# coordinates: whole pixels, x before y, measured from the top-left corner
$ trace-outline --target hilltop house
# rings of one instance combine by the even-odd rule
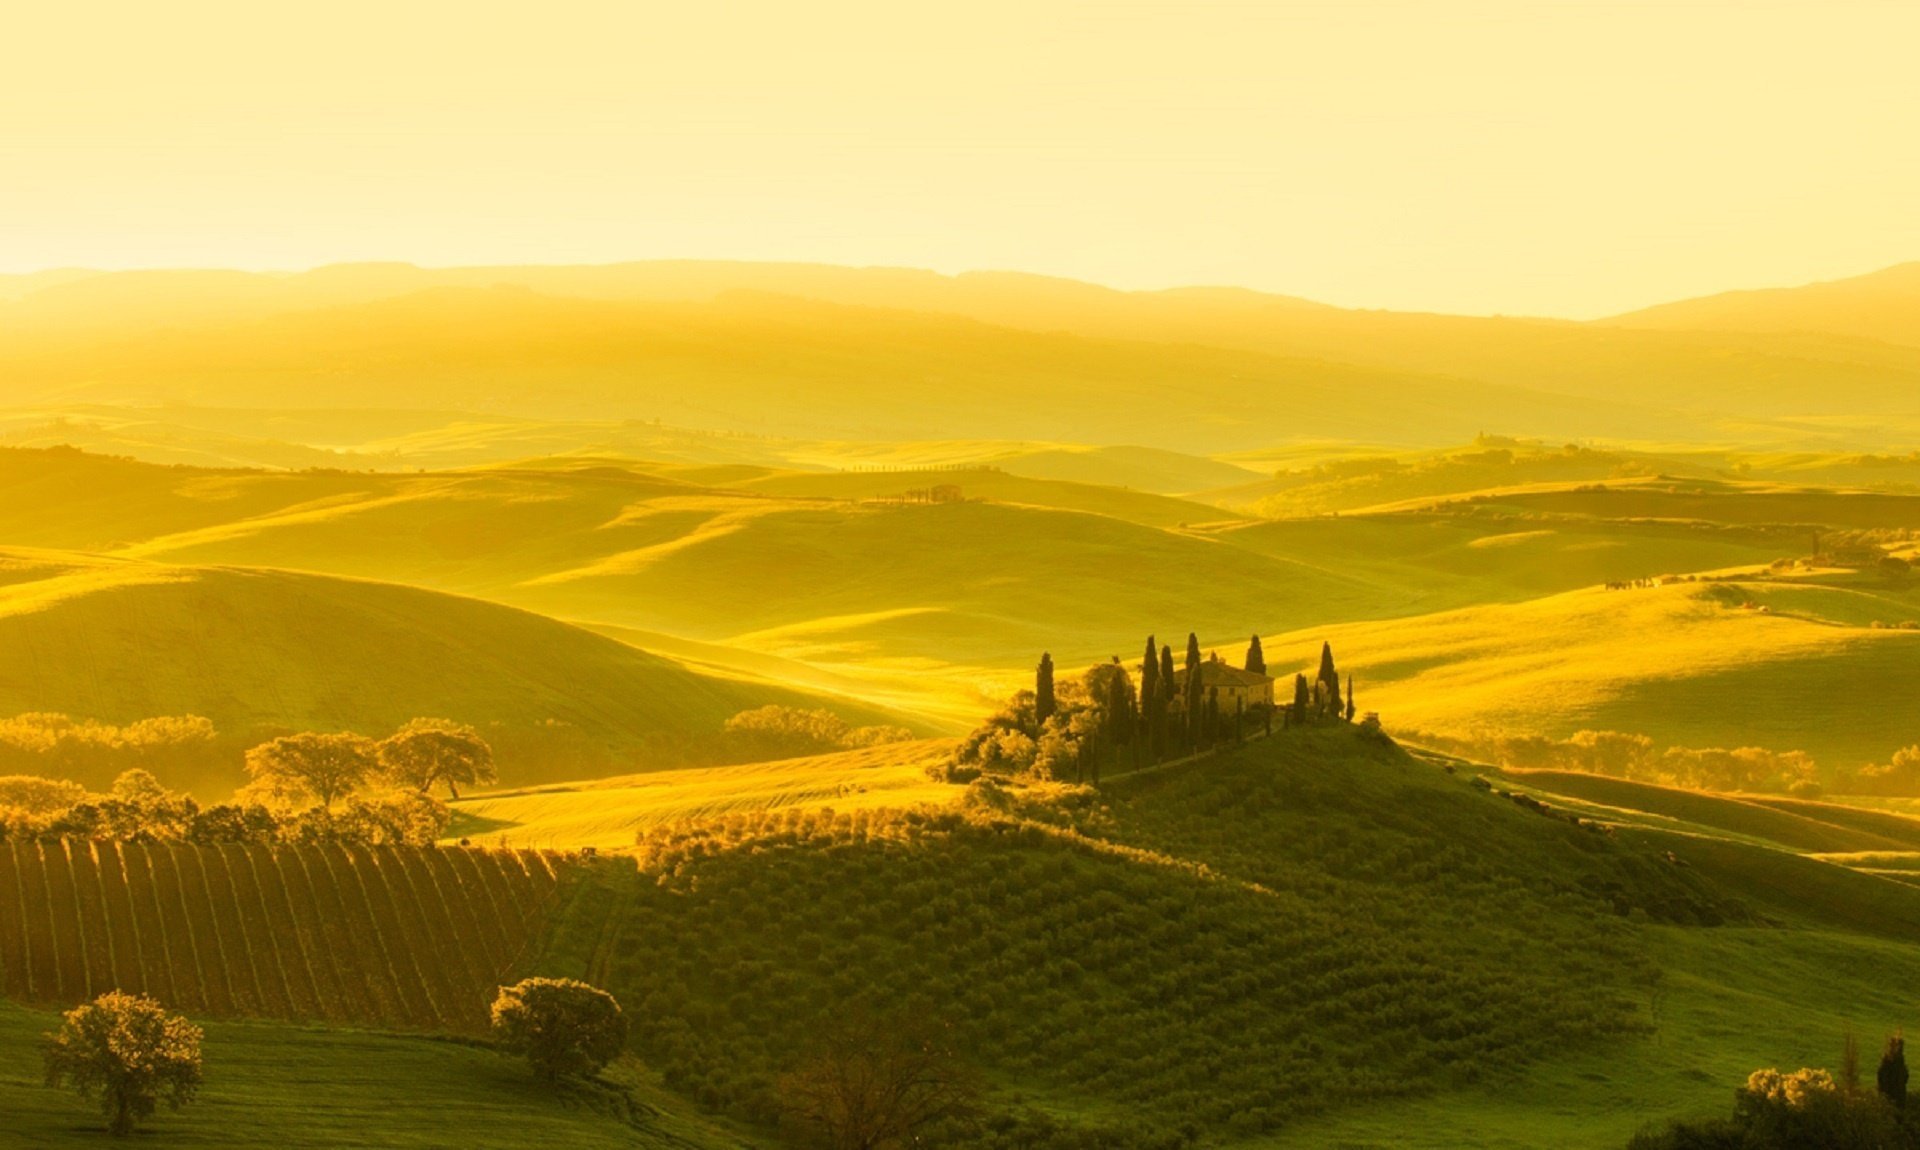
[[[1265,675],[1243,669],[1221,661],[1216,653],[1199,665],[1203,694],[1218,691],[1220,714],[1231,715],[1239,710],[1249,710],[1256,705],[1270,706],[1274,703],[1273,680]]]

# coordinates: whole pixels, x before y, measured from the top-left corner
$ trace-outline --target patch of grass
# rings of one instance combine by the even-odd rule
[[[364,1032],[256,1023],[206,1023],[204,1088],[198,1100],[177,1114],[163,1109],[133,1139],[149,1147],[278,1147],[300,1150],[370,1147],[438,1150],[450,1146],[515,1150],[529,1146],[663,1150],[721,1150],[749,1145],[741,1136],[697,1116],[628,1067],[618,1074],[619,1089],[578,1087],[555,1094],[535,1079],[524,1063],[472,1045]],[[6,1115],[0,1143],[42,1149],[108,1144],[96,1105],[42,1085],[38,1035],[58,1026],[57,1014],[0,1004],[0,1112]]]

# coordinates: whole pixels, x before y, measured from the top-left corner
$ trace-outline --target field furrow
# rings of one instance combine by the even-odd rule
[[[310,853],[316,862],[330,877],[330,885],[348,950],[369,992],[369,1020],[392,1025],[403,1024],[411,1017],[405,1005],[405,996],[372,915],[365,890],[359,883],[348,856],[342,848],[329,844],[314,848]]]
[[[224,958],[223,965],[233,992],[236,1012],[253,1016],[284,1017],[284,1004],[275,1006],[265,984],[272,971],[263,969],[264,958],[255,955],[254,934],[222,855],[216,848],[208,846],[186,846],[179,849],[191,856],[194,865],[201,875]]]
[[[464,1016],[471,1005],[476,1024],[483,1022],[491,989],[491,973],[478,964],[473,939],[459,926],[445,895],[439,890],[424,855],[426,849],[414,847],[393,847],[392,853],[398,893],[405,892],[403,901],[416,914],[423,933],[437,941],[442,968],[455,997],[456,1014]]]
[[[94,994],[117,989],[130,989],[118,972],[112,930],[105,906],[104,889],[99,878],[91,840],[66,838],[62,840],[58,848],[66,857],[66,869],[71,878],[74,905],[79,918],[89,984]]]
[[[385,873],[395,864],[386,847],[343,851],[367,900],[379,943],[394,975],[408,1022],[432,1028],[447,1018],[451,997],[444,984],[442,962],[432,942],[419,934],[417,916],[406,913],[394,898]]]
[[[160,897],[160,885],[153,860],[154,846],[141,844],[119,844],[118,849],[121,859],[123,876],[148,965],[148,992],[176,1010],[199,1006],[199,999],[184,984],[181,971],[191,956],[184,944],[176,946],[174,916],[167,914]]]
[[[112,840],[96,840],[91,846],[105,914],[110,923],[116,958],[116,980],[122,989],[158,997],[164,975],[155,956],[150,956],[135,903],[126,881],[125,865],[120,844]]]
[[[49,909],[50,929],[56,961],[56,993],[61,1001],[81,1001],[94,995],[71,874],[64,849],[60,844],[36,843],[42,881]]]
[[[268,902],[270,921],[275,922],[282,946],[295,950],[307,975],[314,1002],[314,1017],[330,1020],[342,1020],[354,1017],[352,998],[331,949],[303,862],[294,850],[257,845],[243,847],[261,878],[262,893]]]
[[[183,964],[177,969],[176,984],[183,993],[183,1009],[192,1001],[201,1009],[216,1013],[226,1013],[232,1010],[231,996],[225,992],[223,971],[219,967],[211,925],[207,920],[203,898],[197,907],[193,905],[172,848],[163,842],[148,848],[148,859],[153,871],[156,895],[165,920],[174,930],[174,936],[182,945],[175,946],[175,959]]]
[[[291,849],[277,852],[289,865],[289,877],[298,880],[298,890],[306,902],[299,913],[312,926],[320,954],[324,954],[337,976],[341,1012],[347,1018],[370,1021],[380,1019],[380,1013],[330,869],[320,851]]]
[[[252,952],[260,966],[260,987],[266,1012],[276,1017],[293,1019],[317,1017],[312,1001],[301,1002],[296,998],[291,968],[301,965],[299,954],[289,956],[284,952],[278,930],[259,887],[258,876],[250,858],[240,846],[230,843],[202,849],[218,852],[224,865],[240,918],[245,925]]]
[[[0,915],[0,991],[9,997],[32,1001],[35,997],[31,973],[29,938],[27,923],[29,913],[22,871],[16,856],[22,845],[10,840],[0,852],[0,908],[5,908],[5,913]]]
[[[33,950],[33,992],[43,1002],[64,1002],[69,988],[79,992],[79,979],[64,979],[73,957],[61,944],[61,938],[55,922],[59,910],[46,878],[46,864],[39,843],[29,843],[19,853],[21,876],[27,888],[27,943]]]
[[[450,886],[456,898],[471,914],[488,963],[498,977],[503,976],[513,953],[502,933],[503,911],[490,890],[476,861],[479,851],[464,849],[451,849],[433,856],[447,864]]]

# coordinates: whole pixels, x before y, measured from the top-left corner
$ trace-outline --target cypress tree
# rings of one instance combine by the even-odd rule
[[[1354,683],[1353,676],[1350,672],[1347,677],[1345,716],[1346,722],[1352,723],[1356,714],[1354,695]]]
[[[1245,658],[1244,670],[1262,675],[1266,674],[1266,664],[1260,638],[1256,633],[1251,639]]]
[[[1054,687],[1054,666],[1049,653],[1044,652],[1036,670],[1035,702],[1034,707],[1037,727],[1044,727],[1046,721],[1057,711]]]
[[[1141,671],[1140,702],[1141,741],[1157,759],[1160,747],[1160,721],[1156,716],[1160,690],[1158,675],[1159,669],[1157,646],[1153,635],[1148,635],[1146,642],[1146,648]]]
[[[1171,706],[1177,695],[1177,681],[1174,661],[1170,646],[1163,644],[1160,655],[1159,696],[1157,708],[1163,730],[1163,750],[1170,748],[1173,743],[1173,732],[1168,728],[1171,721]]]
[[[1304,674],[1296,674],[1295,693],[1289,720],[1292,725],[1303,724],[1306,720],[1310,699],[1310,693],[1307,679]]]
[[[1323,699],[1332,700],[1335,706],[1341,694],[1341,684],[1340,677],[1336,669],[1330,642],[1323,642],[1320,664],[1317,682],[1325,688]]]
[[[1185,659],[1185,713],[1187,717],[1187,742],[1190,750],[1198,749],[1202,736],[1204,699],[1201,671],[1202,656],[1196,634],[1190,632]]]
[[[1908,1082],[1908,1070],[1904,1057],[1904,1039],[1902,1035],[1896,1034],[1889,1038],[1877,1071],[1877,1087],[1880,1094],[1897,1110],[1903,1110],[1906,1099]]]

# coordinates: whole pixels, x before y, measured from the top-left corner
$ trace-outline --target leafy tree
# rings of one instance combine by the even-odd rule
[[[1877,1071],[1877,1090],[1895,1109],[1904,1110],[1908,1083],[1908,1070],[1904,1057],[1904,1039],[1902,1035],[1896,1034],[1889,1037]]]
[[[109,1132],[117,1137],[130,1134],[138,1122],[152,1115],[163,1100],[175,1111],[193,1099],[202,1081],[201,1030],[149,998],[114,991],[65,1013],[60,1030],[45,1036],[44,1055],[46,1082],[50,1087],[72,1086],[84,1099],[99,1096]]]
[[[1035,714],[1036,722],[1043,724],[1056,712],[1056,705],[1054,683],[1054,665],[1049,653],[1044,651],[1036,671],[1035,704]]]
[[[1251,638],[1245,658],[1244,669],[1257,674],[1266,674],[1267,668],[1260,637],[1255,633]]]
[[[781,1078],[778,1089],[784,1123],[815,1144],[833,1150],[868,1150],[919,1145],[927,1128],[967,1119],[976,1108],[979,1089],[974,1076],[956,1056],[946,1031],[916,1015],[884,1020],[857,1006],[830,1025],[801,1065]]]
[[[564,1076],[592,1076],[625,1050],[628,1022],[614,996],[587,983],[566,979],[528,978],[510,987],[502,987],[491,1008],[492,1030],[501,1050],[526,1057],[537,1073],[552,1084]]]
[[[380,768],[379,746],[372,740],[354,733],[329,734],[303,733],[277,739],[249,750],[244,759],[256,793],[290,806],[310,800],[326,808],[367,783]]]
[[[415,718],[377,745],[381,769],[392,783],[426,794],[443,784],[453,799],[459,798],[458,786],[486,786],[498,781],[491,746],[470,726],[442,719]]]

